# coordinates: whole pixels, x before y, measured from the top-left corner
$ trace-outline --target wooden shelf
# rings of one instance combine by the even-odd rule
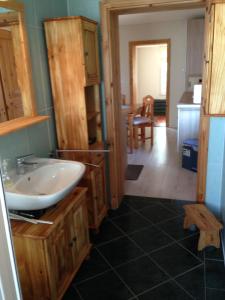
[[[47,120],[49,119],[49,116],[34,116],[30,117],[24,117],[8,121],[4,122],[5,123],[0,124],[0,136],[3,136],[8,134],[19,130],[33,125]]]
[[[93,111],[91,112],[87,112],[87,120],[89,121],[96,117],[97,117],[100,112]]]

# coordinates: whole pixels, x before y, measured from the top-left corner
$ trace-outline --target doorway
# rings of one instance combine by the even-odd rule
[[[130,68],[130,84],[131,106],[133,111],[136,111],[142,104],[143,97],[149,94],[154,98],[154,125],[157,127],[169,127],[169,100],[170,95],[169,91],[170,87],[170,53],[171,43],[169,38],[165,40],[155,40],[133,41],[129,42]]]
[[[120,131],[121,119],[121,109],[120,105],[121,93],[120,66],[118,43],[119,45],[119,16],[127,14],[138,13],[166,11],[199,8],[204,8],[207,4],[201,0],[196,1],[192,0],[179,2],[172,0],[166,3],[162,0],[153,0],[150,2],[146,0],[135,0],[131,2],[124,0],[119,1],[109,0],[104,0],[101,6],[101,19],[103,42],[104,79],[106,100],[107,128],[110,153],[110,180],[112,200],[111,203],[112,208],[118,208],[124,194],[124,181],[126,154],[123,150],[124,148],[124,141]],[[203,203],[206,189],[207,159],[207,150],[209,130],[209,118],[201,115],[200,123],[199,142],[199,155],[202,159],[198,161],[197,186],[197,199]]]

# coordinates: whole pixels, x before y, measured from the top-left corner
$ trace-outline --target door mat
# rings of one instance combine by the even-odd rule
[[[137,180],[144,166],[142,165],[128,165],[126,171],[125,179],[128,180]]]

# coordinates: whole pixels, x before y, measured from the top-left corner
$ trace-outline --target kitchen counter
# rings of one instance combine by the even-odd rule
[[[200,104],[197,104],[193,102],[193,92],[186,92],[188,91],[184,92],[177,106],[178,108],[181,107],[193,108],[197,109],[195,108],[200,108]]]
[[[200,104],[197,104],[193,103],[193,92],[186,92],[188,91],[184,92],[178,104],[177,103],[178,114],[178,118],[177,139],[177,148],[179,152],[181,152],[183,143],[186,139],[198,138],[199,132],[200,110]]]

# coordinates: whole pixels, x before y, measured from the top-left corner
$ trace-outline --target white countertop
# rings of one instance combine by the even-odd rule
[[[195,109],[200,109],[201,104],[197,103],[197,104],[193,102],[193,92],[184,92],[178,104],[177,103],[177,108]]]

